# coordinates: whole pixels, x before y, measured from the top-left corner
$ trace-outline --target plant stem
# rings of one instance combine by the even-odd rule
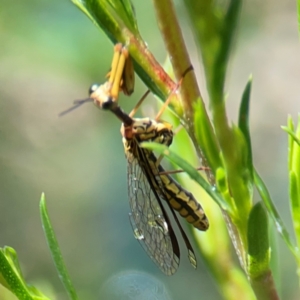
[[[159,27],[164,40],[166,48],[170,58],[171,64],[172,64],[176,80],[179,81],[182,77],[183,73],[191,66],[191,62],[184,42],[181,30],[178,23],[173,4],[171,0],[153,0]],[[184,79],[184,83],[181,87],[181,95],[184,100],[183,103],[183,107],[185,114],[185,118],[188,122],[189,119],[193,120],[193,103],[199,99],[203,100],[199,90],[194,72],[189,72]]]
[[[253,289],[258,300],[263,300],[267,299],[274,300],[279,300],[279,297],[277,293],[273,278],[271,271],[267,272],[267,273],[260,277],[255,279],[251,279],[250,282]]]
[[[187,51],[183,37],[176,15],[172,0],[153,0],[154,6],[159,27],[172,65],[177,82],[181,79],[185,71],[192,65]],[[205,107],[196,79],[194,72],[188,72],[184,78],[180,91],[183,110],[183,121],[197,152],[200,162],[204,167],[208,167],[205,157],[201,148],[199,145],[195,136],[194,121],[194,105],[198,105],[202,113],[203,122],[207,123],[207,127],[211,134],[211,136],[214,136],[213,130],[205,108]],[[212,186],[215,184],[211,170],[206,172],[207,177]]]

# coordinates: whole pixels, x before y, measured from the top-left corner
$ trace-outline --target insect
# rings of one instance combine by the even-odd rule
[[[166,210],[161,200],[166,202],[177,224],[188,251],[188,257],[192,266],[196,268],[197,265],[196,256],[187,236],[182,228],[174,211],[175,210],[197,229],[204,231],[208,229],[209,224],[205,214],[200,204],[195,200],[194,196],[182,187],[165,171],[152,151],[140,147],[140,143],[147,141],[155,142],[170,146],[173,139],[173,135],[172,126],[168,123],[148,118],[133,118],[136,108],[128,115],[121,109],[117,102],[118,95],[111,93],[111,84],[106,83],[102,85],[91,85],[89,98],[80,102],[93,101],[100,109],[107,109],[114,113],[122,122],[121,133],[128,165],[128,193],[131,213],[130,218],[134,234],[150,257],[166,275],[171,275],[175,273],[179,265],[180,257],[180,250],[178,242]],[[122,89],[119,79],[112,78],[113,85]],[[121,64],[118,64],[119,74],[123,73]],[[118,60],[125,66],[124,60]],[[141,98],[137,106],[142,102]],[[110,74],[113,74],[113,67]]]
[[[195,254],[191,245],[175,214],[174,209],[183,217],[196,228],[200,230],[207,230],[209,226],[208,221],[202,208],[192,195],[182,187],[165,172],[152,151],[140,147],[140,143],[144,141],[151,141],[160,143],[168,146],[172,143],[173,135],[172,128],[170,124],[153,120],[149,118],[133,118],[122,111],[122,110],[115,102],[109,107],[104,103],[105,107],[110,109],[123,123],[121,129],[125,153],[128,163],[128,193],[131,212],[130,217],[135,236],[140,242],[148,254],[165,274],[170,275],[174,274],[179,265],[180,251],[178,243],[169,218],[163,205],[161,199],[165,200],[171,211],[178,226],[184,241],[188,250],[188,256],[192,266],[196,268],[197,264]],[[103,109],[103,105],[94,98],[96,105]]]

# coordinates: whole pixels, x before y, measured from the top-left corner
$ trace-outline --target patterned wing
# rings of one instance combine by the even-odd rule
[[[147,170],[142,161],[138,160],[131,152],[126,152],[128,163],[128,174],[129,196],[130,207],[131,209],[130,220],[133,228],[134,234],[150,257],[166,275],[171,275],[175,273],[179,265],[180,255],[179,246],[176,237],[164,208],[161,203],[158,195],[153,185],[152,179],[150,178],[151,174]]]
[[[177,209],[180,213],[183,217],[187,218],[189,215],[187,212],[191,213],[188,206],[184,206],[187,202],[181,201],[183,205],[183,209],[178,210],[176,205],[174,207],[173,203],[180,203],[181,198],[187,198],[189,202],[196,201],[191,193],[189,193],[184,189],[170,177],[167,175],[160,175],[160,172],[165,172],[161,165],[157,164],[157,160],[153,152],[144,149],[140,149],[141,154],[147,162],[148,167],[151,171],[153,185],[155,186],[155,189],[160,197],[166,201],[175,220],[177,224],[188,251],[188,257],[191,264],[196,270],[197,266],[197,259],[191,244],[178,219],[173,209]],[[166,180],[162,179],[168,179],[168,184],[166,184]],[[186,197],[182,196],[186,195]],[[200,209],[201,207],[199,203]],[[188,208],[187,210],[184,208]],[[181,212],[185,211],[185,213]]]

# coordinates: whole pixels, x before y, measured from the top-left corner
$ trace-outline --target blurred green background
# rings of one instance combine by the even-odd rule
[[[99,110],[92,105],[86,105],[59,119],[58,114],[71,106],[74,99],[86,98],[90,83],[102,81],[109,68],[112,54],[112,43],[69,1],[22,0],[8,1],[1,0],[0,21],[0,237],[0,246],[8,245],[16,249],[27,282],[34,284],[53,299],[67,299],[56,273],[43,233],[39,215],[39,201],[41,192],[45,192],[49,211],[69,272],[81,299],[101,299],[100,288],[107,279],[123,271],[134,270],[147,272],[163,282],[173,299],[184,299],[187,292],[190,299],[221,299],[213,280],[198,256],[199,266],[196,271],[191,268],[183,250],[180,268],[174,276],[166,277],[161,273],[134,239],[128,217],[129,207],[127,197],[126,162],[119,132],[120,122],[110,114]],[[240,97],[249,74],[253,74],[254,79],[251,108],[251,127],[255,164],[267,184],[281,215],[291,231],[288,203],[286,156],[287,158],[287,136],[279,127],[285,124],[289,112],[295,120],[300,107],[299,97],[300,57],[297,27],[296,4],[294,0],[259,1],[251,0],[244,5],[228,79],[228,114],[232,120],[236,120]],[[158,60],[163,63],[165,56],[164,46],[158,30],[151,2],[134,0],[140,32]],[[298,299],[296,270],[293,258],[281,240],[277,238],[279,246],[278,258],[280,263],[278,271],[283,299]],[[203,73],[184,8],[180,1],[176,1],[176,7],[203,95],[206,96]],[[132,100],[120,98],[124,110],[129,111],[147,88],[138,80]],[[154,99],[151,95],[148,104]]]

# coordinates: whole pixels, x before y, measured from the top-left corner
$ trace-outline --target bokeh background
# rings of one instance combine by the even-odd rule
[[[129,207],[127,197],[126,163],[119,133],[120,122],[108,113],[98,110],[92,105],[86,105],[59,119],[58,114],[72,105],[73,99],[86,98],[89,84],[102,80],[109,68],[113,44],[70,1],[20,0],[10,1],[0,0],[0,22],[0,246],[8,245],[17,250],[26,281],[37,286],[52,299],[67,299],[52,262],[43,233],[39,213],[39,201],[41,192],[45,192],[49,212],[69,271],[81,299],[101,299],[101,287],[106,280],[121,272],[127,272],[131,270],[147,272],[164,284],[172,299],[194,299],[222,299],[213,281],[199,256],[199,267],[195,272],[184,257],[177,273],[171,277],[164,276],[152,262],[134,239],[128,217]],[[236,120],[241,94],[250,73],[254,76],[251,109],[251,129],[255,164],[267,184],[278,209],[291,232],[287,184],[287,136],[279,127],[285,125],[288,113],[296,120],[299,109],[300,48],[297,29],[296,0],[256,1],[245,1],[228,78],[228,114],[232,120]],[[165,50],[157,26],[151,2],[134,0],[140,30],[150,49],[161,63],[165,61]],[[283,299],[299,299],[294,259],[280,238],[276,237],[278,248],[279,267],[278,272],[281,278],[279,285]],[[175,1],[178,14],[202,91],[206,96],[203,73],[186,14],[181,1]],[[138,79],[133,99],[138,100],[146,88]],[[123,108],[129,112],[134,102],[121,97]]]

